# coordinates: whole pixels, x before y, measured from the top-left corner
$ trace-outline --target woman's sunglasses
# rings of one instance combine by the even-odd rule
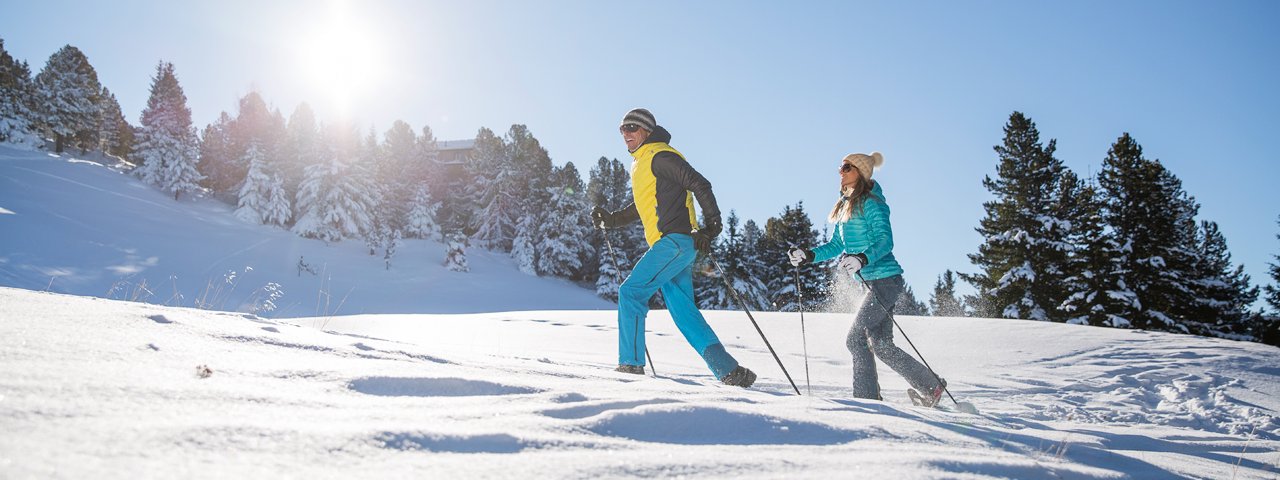
[[[843,173],[848,173],[852,171],[855,167],[850,163],[843,163],[841,167],[840,166],[840,171]]]
[[[632,123],[624,124],[619,127],[621,132],[629,133],[633,133],[641,129],[640,125]]]

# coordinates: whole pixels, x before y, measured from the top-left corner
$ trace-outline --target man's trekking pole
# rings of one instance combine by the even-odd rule
[[[856,275],[865,289],[871,293],[873,302],[881,307],[889,317],[892,323],[897,327],[899,331],[908,342],[922,362],[939,383],[958,409],[970,413],[977,413],[976,407],[968,402],[962,404],[956,400],[947,387],[942,381],[941,377],[934,371],[917,348],[894,318],[892,312],[879,300],[878,296],[866,280],[862,276],[858,271]]]
[[[618,262],[610,241],[608,233],[602,227],[601,232],[604,239],[615,269],[615,278],[620,288],[623,281],[621,278],[620,271],[621,268]],[[645,352],[648,363],[654,377],[657,378],[656,368],[653,363],[653,362],[646,343]],[[642,330],[638,335],[645,335]]]
[[[800,274],[800,268],[798,264],[795,267],[796,288],[799,301],[798,301],[802,331],[802,342],[805,362],[806,384],[806,391],[812,397],[812,393],[810,380],[809,359],[807,352],[807,336],[805,330],[804,307],[804,302],[803,291],[801,287]]]
[[[778,364],[797,395],[801,395],[800,391],[790,376],[783,364],[752,315],[746,304],[738,293],[732,286],[725,271],[723,270],[714,256],[709,254],[708,257],[719,273],[727,288],[731,293],[742,308],[759,334]]]

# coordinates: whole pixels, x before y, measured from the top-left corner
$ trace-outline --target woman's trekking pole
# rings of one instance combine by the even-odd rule
[[[620,288],[623,281],[621,278],[620,271],[621,267],[618,263],[617,258],[611,245],[608,233],[602,227],[601,232],[604,239],[615,269],[615,278]],[[648,363],[654,377],[657,378],[656,368],[653,363],[652,359],[646,344],[645,348],[645,352]],[[644,332],[639,332],[640,335],[644,335]]]
[[[728,279],[727,275],[713,255],[707,255],[719,273],[727,288],[731,293],[742,308],[761,337],[789,382],[795,391],[797,395],[801,395],[800,391],[785,368],[783,364],[752,315],[746,304],[738,293],[732,286]]]
[[[812,393],[810,379],[809,358],[807,352],[807,336],[805,331],[804,302],[803,291],[801,287],[800,274],[800,267],[797,263],[795,267],[796,288],[798,297],[798,303],[800,315],[800,320],[802,328],[802,342],[805,362],[806,384],[806,392],[812,397]]]

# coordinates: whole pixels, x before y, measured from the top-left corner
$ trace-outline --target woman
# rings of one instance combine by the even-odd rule
[[[883,164],[883,156],[877,151],[869,155],[856,153],[845,156],[839,171],[841,182],[841,197],[829,214],[829,221],[836,225],[830,241],[812,250],[793,248],[788,253],[792,266],[823,261],[840,256],[837,272],[852,277],[855,282],[870,286],[871,291],[858,312],[846,340],[853,359],[853,396],[867,399],[882,399],[874,359],[878,358],[907,380],[921,404],[935,406],[943,392],[946,383],[913,357],[894,345],[892,311],[905,285],[902,275],[903,271],[892,254],[893,244],[889,209],[879,183],[872,180],[873,170]]]

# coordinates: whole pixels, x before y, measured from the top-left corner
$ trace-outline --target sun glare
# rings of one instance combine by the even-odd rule
[[[352,106],[374,91],[382,75],[384,52],[376,31],[363,24],[345,2],[333,2],[327,12],[323,13],[309,32],[303,35],[298,46],[302,74],[314,93],[322,96],[311,101],[325,103],[341,113],[348,113]]]

